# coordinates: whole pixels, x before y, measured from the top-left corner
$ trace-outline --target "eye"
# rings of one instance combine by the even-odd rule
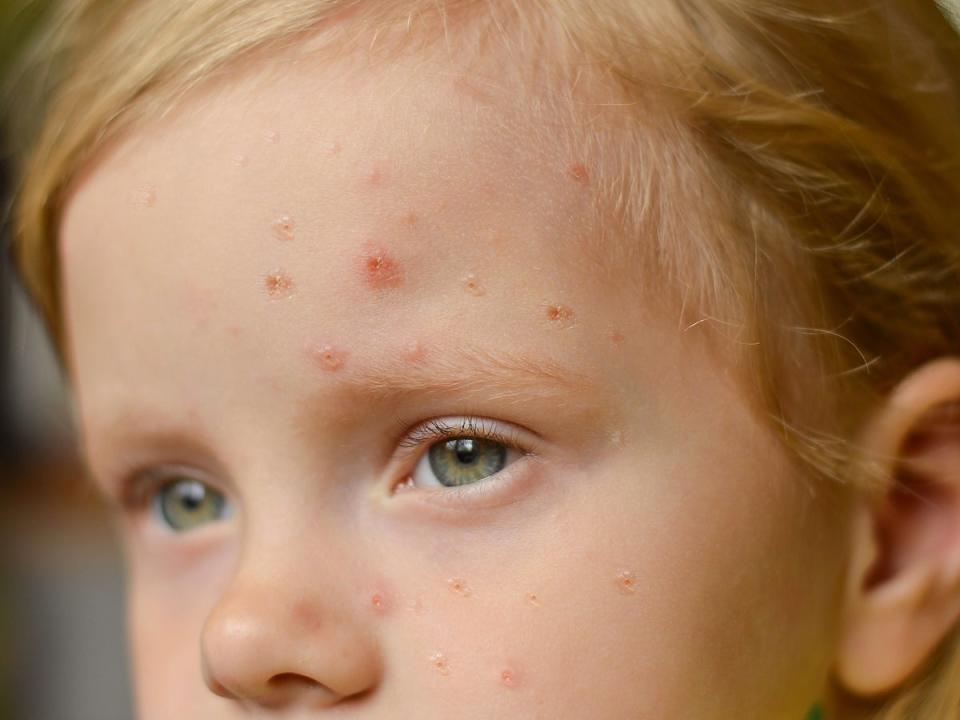
[[[427,427],[420,430],[418,442],[440,436],[442,440],[432,444],[420,458],[405,484],[408,487],[437,488],[470,485],[492,477],[525,454],[512,439],[491,427],[492,422],[464,418],[449,424],[445,421],[433,421]]]
[[[190,478],[177,478],[164,483],[157,488],[153,496],[151,506],[155,517],[170,529],[178,533],[189,531],[205,524],[222,520],[229,516],[229,505],[223,494],[201,481]]]

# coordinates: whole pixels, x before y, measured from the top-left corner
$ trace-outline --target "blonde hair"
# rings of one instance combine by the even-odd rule
[[[867,413],[908,371],[930,359],[957,352],[960,327],[960,39],[933,0],[500,0],[193,0],[73,0],[37,46],[48,73],[49,110],[24,166],[15,212],[16,249],[23,276],[57,339],[61,334],[56,238],[65,192],[78,173],[108,142],[144,119],[161,114],[192,88],[244,55],[293,43],[325,22],[341,18],[375,37],[382,27],[425,25],[428,17],[447,34],[478,18],[506,38],[524,36],[523,48],[548,34],[563,51],[564,62],[611,82],[619,94],[620,169],[601,183],[610,208],[659,274],[679,302],[686,331],[702,328],[732,345],[779,435],[821,485],[876,493],[890,480],[851,472],[859,453],[850,440]],[[960,631],[946,641],[916,678],[876,706],[876,718],[936,720],[960,713]],[[670,118],[657,130],[644,113],[656,104]],[[694,196],[699,195],[699,214],[676,211]]]

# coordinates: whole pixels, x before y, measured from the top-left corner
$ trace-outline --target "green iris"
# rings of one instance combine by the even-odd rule
[[[428,452],[430,466],[438,481],[446,487],[468,485],[484,479],[500,471],[506,465],[507,449],[503,444],[480,438],[463,437],[444,441],[433,445]]]
[[[164,523],[177,532],[187,531],[204,524],[222,519],[225,515],[226,501],[223,495],[200,481],[187,478],[182,478],[167,483],[160,488],[154,499],[154,506]]]

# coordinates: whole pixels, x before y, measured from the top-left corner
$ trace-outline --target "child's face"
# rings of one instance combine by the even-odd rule
[[[544,143],[517,108],[517,90],[467,78],[448,64],[412,58],[361,72],[303,60],[272,73],[253,67],[124,142],[79,182],[64,217],[62,249],[70,354],[85,447],[93,473],[112,495],[129,475],[155,480],[156,498],[126,513],[123,525],[130,566],[130,623],[139,711],[143,718],[240,718],[255,709],[267,716],[389,718],[800,718],[826,681],[844,559],[836,532],[825,524],[727,369],[630,268],[602,262],[593,215],[595,169],[564,142]]]

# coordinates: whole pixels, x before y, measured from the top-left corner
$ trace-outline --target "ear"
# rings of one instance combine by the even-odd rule
[[[851,693],[868,698],[893,691],[921,667],[956,624],[960,613],[960,359],[942,358],[916,369],[894,389],[863,431],[861,446],[887,483],[882,490],[862,499],[855,509],[846,605],[835,670],[836,679]]]

